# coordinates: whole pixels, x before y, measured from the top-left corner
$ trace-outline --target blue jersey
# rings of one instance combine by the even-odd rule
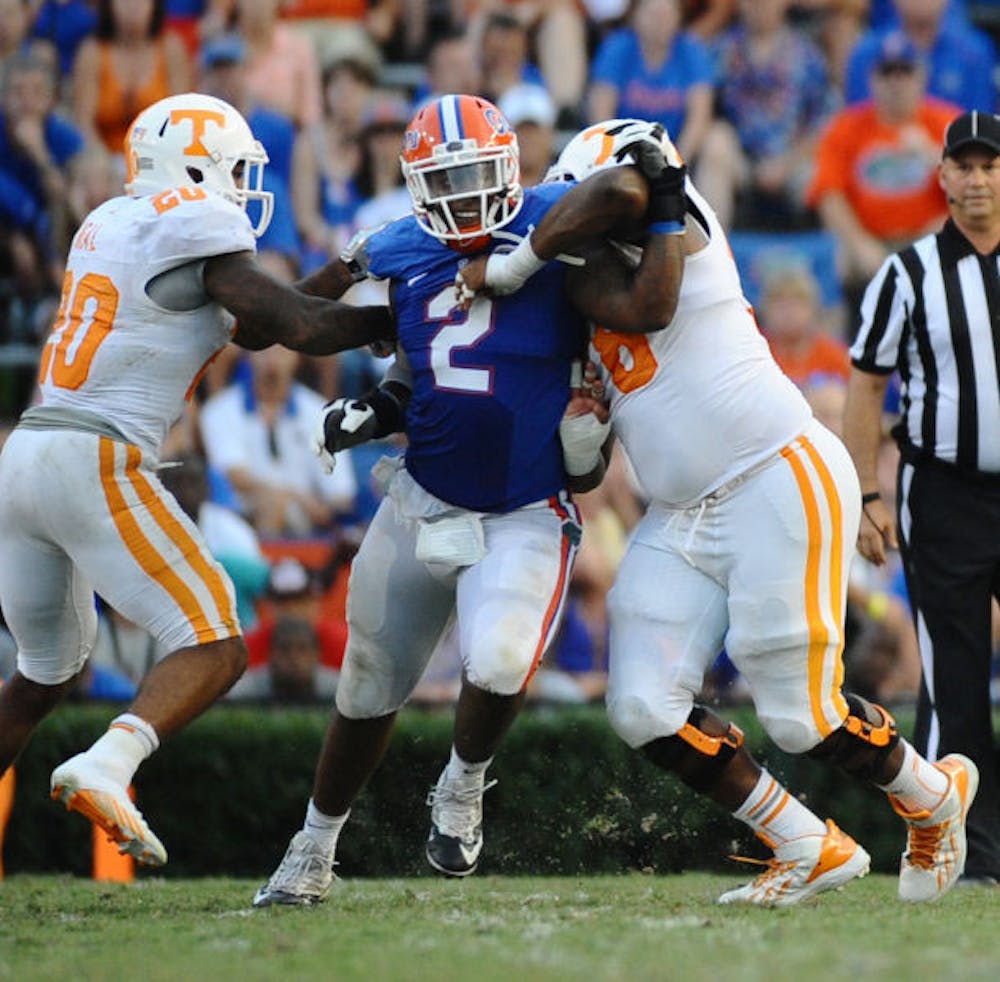
[[[448,503],[480,512],[504,512],[554,495],[567,485],[557,429],[569,397],[571,361],[583,351],[584,321],[565,301],[566,265],[553,261],[532,277],[518,293],[496,299],[477,297],[467,313],[456,309],[454,280],[463,256],[424,232],[410,215],[376,232],[366,244],[370,275],[389,279],[400,343],[412,368],[413,392],[407,412],[407,469],[423,488]],[[525,191],[525,202],[516,218],[493,236],[493,247],[528,234],[549,208],[568,189],[568,185],[545,185]]]

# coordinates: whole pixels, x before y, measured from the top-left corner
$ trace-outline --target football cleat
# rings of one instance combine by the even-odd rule
[[[870,856],[855,840],[841,831],[832,820],[827,820],[827,832],[825,836],[812,835],[790,840],[777,848],[773,859],[760,863],[767,868],[751,883],[723,894],[717,901],[721,904],[745,903],[768,907],[789,907],[820,892],[841,887],[852,879],[864,876],[870,869]]]
[[[257,891],[253,899],[253,907],[260,908],[274,905],[309,906],[322,902],[326,897],[335,879],[332,860],[320,847],[314,838],[305,831],[300,831],[294,835],[280,864],[267,883]]]
[[[159,866],[167,863],[166,849],[148,826],[142,815],[131,800],[127,790],[106,776],[88,760],[86,754],[79,754],[57,767],[51,774],[51,797],[63,803],[68,809],[79,813],[106,832],[111,840],[119,844],[119,852],[130,855],[139,863],[151,866]]]
[[[475,873],[483,844],[483,817],[482,800],[484,792],[497,784],[495,780],[479,787],[463,788],[447,780],[447,768],[427,796],[427,804],[431,806],[431,828],[426,847],[427,859],[433,868],[448,876],[463,877]]]
[[[977,766],[968,758],[959,754],[950,754],[934,765],[949,777],[949,788],[940,804],[932,811],[907,813],[895,798],[889,796],[894,809],[909,826],[907,848],[901,858],[898,893],[901,900],[917,903],[937,900],[952,888],[963,872],[967,853],[966,816],[978,789],[979,779]]]

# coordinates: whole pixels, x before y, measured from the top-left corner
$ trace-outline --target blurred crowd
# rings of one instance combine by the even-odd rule
[[[139,110],[167,95],[192,89],[222,97],[243,113],[270,156],[265,185],[275,196],[275,216],[258,247],[273,274],[295,280],[339,253],[355,230],[405,215],[411,207],[397,163],[402,133],[420,103],[447,92],[476,92],[496,102],[518,133],[523,184],[537,184],[565,142],[589,121],[634,116],[662,121],[728,231],[759,324],[781,366],[806,394],[820,420],[839,431],[858,298],[888,253],[942,223],[947,209],[935,175],[945,126],[964,109],[997,110],[999,0],[396,0],[0,0],[0,441],[33,397],[38,350],[56,318],[64,257],[71,236],[90,209],[120,191],[125,169],[122,151],[127,125]],[[380,498],[370,470],[381,454],[401,452],[398,441],[343,452],[329,478],[309,448],[310,429],[324,401],[367,391],[384,367],[368,350],[313,361],[277,347],[251,354],[228,348],[211,366],[168,444],[163,476],[236,583],[251,666],[229,698],[298,703],[331,698],[345,641],[344,598],[351,555]],[[581,499],[587,530],[574,576],[570,614],[531,692],[543,703],[588,702],[602,697],[606,665],[605,597],[627,537],[645,503],[626,459],[617,452],[605,483]],[[858,557],[849,598],[849,688],[884,704],[914,700],[921,671],[900,568],[870,568]],[[156,654],[150,638],[108,609],[81,695],[126,700]],[[446,638],[414,699],[428,706],[454,698],[458,656]],[[723,655],[713,672],[708,700],[740,700],[740,682]],[[887,402],[882,497],[893,500],[892,401]],[[12,641],[0,630],[0,678],[12,668]],[[380,303],[378,286],[364,282],[346,299]]]

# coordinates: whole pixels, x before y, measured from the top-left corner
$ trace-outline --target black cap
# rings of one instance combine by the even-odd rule
[[[978,111],[971,111],[956,118],[949,125],[945,134],[943,156],[951,156],[968,146],[979,145],[1000,156],[1000,116]]]

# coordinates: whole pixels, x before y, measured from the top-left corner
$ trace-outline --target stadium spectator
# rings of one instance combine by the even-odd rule
[[[845,384],[849,373],[849,358],[846,344],[825,330],[819,300],[819,286],[808,267],[792,267],[773,270],[765,280],[761,303],[757,310],[758,321],[762,332],[768,341],[772,354],[782,371],[801,388],[814,375],[832,376]]]
[[[739,212],[741,225],[773,228],[803,223],[804,197],[811,170],[817,134],[838,106],[822,54],[806,35],[788,22],[787,15],[791,0],[739,0],[740,22],[720,36],[713,47],[718,80],[717,101],[720,114],[708,130],[698,163],[697,182],[725,228],[731,228]]]
[[[231,690],[226,699],[233,701],[254,701],[282,705],[310,705],[329,701],[336,693],[339,672],[320,663],[320,645],[315,626],[307,619],[284,615],[272,627],[265,665],[249,668]]]
[[[870,103],[848,106],[835,115],[821,137],[817,148],[816,171],[807,199],[818,211],[823,224],[838,240],[849,312],[853,317],[860,290],[894,248],[940,225],[946,213],[945,199],[936,175],[944,129],[961,110],[925,94],[926,74],[920,55],[913,43],[897,32],[883,38],[871,75],[873,98]]]
[[[319,680],[325,693],[332,696],[343,660],[347,636],[347,626],[345,621],[326,615],[323,609],[322,587],[319,576],[294,557],[287,556],[275,562],[268,577],[266,590],[260,606],[261,614],[258,624],[245,635],[248,652],[248,672],[267,673],[277,625],[284,620],[292,619],[307,623],[315,634],[317,647],[317,664],[322,670],[323,678]],[[248,685],[251,691],[261,683],[255,682]],[[237,689],[236,696],[241,697],[243,691]]]
[[[592,62],[587,112],[590,120],[595,122],[615,117],[634,117],[662,122],[684,159],[691,163],[697,157],[711,122],[714,76],[710,55],[701,40],[681,30],[681,0],[638,0],[628,26],[613,32],[600,45]]]
[[[177,36],[164,31],[164,0],[99,0],[96,35],[80,43],[72,73],[72,105],[74,119],[89,137],[98,138],[113,155],[123,156],[125,135],[129,125],[138,112],[169,95],[188,91],[191,87],[191,66],[184,44]]]
[[[900,30],[913,43],[925,65],[927,76],[927,90],[930,95],[963,108],[991,112],[997,108],[997,52],[990,38],[958,17],[946,15],[949,0],[892,0],[898,16],[898,26],[893,24],[866,32],[852,51],[846,68],[845,93],[847,103],[856,103],[875,96],[871,75],[881,56],[882,47],[887,37]]]
[[[545,87],[528,83],[522,83],[507,90],[501,98],[498,107],[515,130],[518,140],[520,155],[520,172],[522,185],[527,187],[541,183],[555,155],[555,126],[557,115],[556,106]]]
[[[28,0],[0,0],[0,73],[8,60],[15,55],[32,55],[48,64],[56,78],[60,69],[57,50],[51,42],[33,36],[31,32],[32,20],[32,8]]]
[[[322,107],[318,64],[312,43],[278,19],[278,10],[281,0],[235,0],[236,24],[247,45],[248,53],[247,67],[250,93],[255,101],[290,118],[300,128],[318,124],[322,114]]]
[[[311,447],[313,425],[325,402],[319,394],[294,380],[299,361],[297,353],[275,346],[250,353],[251,377],[238,380],[208,400],[200,411],[200,425],[208,462],[231,482],[241,506],[261,536],[309,536],[329,527],[338,512],[351,511],[356,487],[348,453],[330,479],[326,476]]]
[[[432,39],[425,58],[425,80],[417,87],[414,97],[415,104],[419,106],[432,99],[451,93],[461,92],[478,93],[481,88],[481,71],[475,46],[466,29],[462,27],[452,29]]]
[[[282,0],[280,16],[299,32],[305,34],[313,43],[319,63],[323,65],[345,57],[362,58],[377,66],[381,51],[395,39],[406,0]]]
[[[707,42],[711,42],[731,24],[737,11],[737,0],[683,0],[683,25],[686,30]]]
[[[60,78],[65,81],[71,74],[74,61],[80,44],[95,31],[97,23],[97,13],[91,0],[43,0],[34,4],[34,17],[29,29],[33,37],[54,46],[56,50]],[[27,8],[27,4],[22,0],[21,5]]]
[[[339,60],[328,66],[323,75],[323,114],[321,122],[302,137],[296,145],[292,191],[297,224],[304,243],[305,261],[308,266],[319,264],[338,254],[350,237],[355,214],[363,198],[357,186],[357,174],[361,164],[361,148],[359,138],[364,113],[371,99],[377,79],[366,61],[348,58]]]
[[[545,80],[537,66],[529,60],[530,40],[527,28],[516,16],[503,10],[498,10],[488,15],[483,24],[479,38],[479,58],[481,69],[481,94],[496,103],[505,91],[523,81],[545,86]]]
[[[77,128],[54,112],[55,82],[52,65],[29,54],[13,55],[5,64],[0,95],[0,254],[0,276],[10,277],[13,292],[27,309],[32,311],[41,299],[59,285],[62,253],[67,243],[63,236],[69,184],[68,169],[83,148],[83,137]],[[22,341],[35,341],[42,332],[42,325],[31,323],[19,327]]]

